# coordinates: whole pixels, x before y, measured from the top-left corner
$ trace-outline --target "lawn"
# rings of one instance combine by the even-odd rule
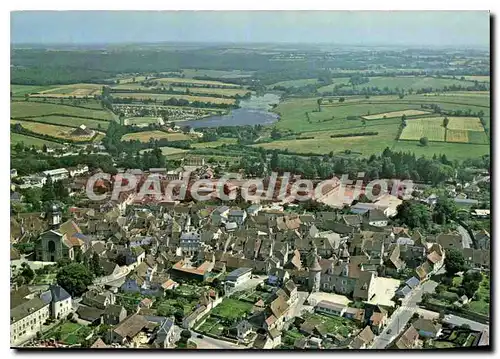
[[[13,97],[24,97],[25,94],[29,94],[38,92],[46,90],[48,90],[55,87],[56,86],[48,86],[28,85],[12,85],[10,86],[10,90],[12,93]]]
[[[302,333],[301,333],[295,328],[283,332],[283,336],[282,340],[283,344],[287,346],[288,347],[293,347],[294,344],[297,339],[305,337]]]
[[[43,145],[45,145],[51,148],[57,147],[61,147],[62,145],[58,143],[33,137],[15,133],[10,132],[10,137],[11,145],[14,145],[21,142],[26,146],[30,146],[43,147]]]
[[[66,321],[61,324],[53,328],[48,332],[44,334],[43,338],[55,338],[59,335],[55,333],[60,333],[60,341],[67,344],[71,345],[80,343],[91,333],[91,329],[85,326],[67,321]]]
[[[445,341],[434,341],[433,344],[434,348],[441,349],[452,348],[457,347],[457,345],[451,342]]]
[[[169,133],[157,130],[153,131],[148,131],[132,133],[125,134],[121,139],[121,141],[138,140],[142,142],[149,142],[150,138],[157,139],[167,139],[168,141],[172,141],[189,140],[190,137],[182,133]]]
[[[251,312],[253,305],[249,303],[230,298],[226,298],[212,311],[212,315],[222,317],[228,319],[238,319],[243,317]]]
[[[185,95],[169,94],[145,93],[113,93],[113,98],[130,98],[140,100],[151,99],[153,100],[164,101],[168,100],[172,98],[179,99],[184,99],[190,102],[195,102],[195,101],[208,103],[221,104],[234,104],[236,99],[228,98],[215,97],[201,96]]]
[[[412,119],[406,121],[406,126],[403,130],[400,136],[400,140],[413,140],[417,141],[423,137],[427,137],[429,141],[445,141],[445,130],[442,119],[438,117],[430,118]]]
[[[67,105],[63,105],[52,103],[47,103],[35,101],[15,101],[11,103],[11,118],[34,117],[38,116],[57,115],[76,116],[88,118],[95,118],[109,121],[114,120],[114,115],[108,111],[93,109],[76,107]]]
[[[488,276],[484,275],[481,283],[477,293],[475,295],[479,297],[479,301],[475,299],[468,304],[470,310],[480,314],[486,315],[490,314],[490,281]]]

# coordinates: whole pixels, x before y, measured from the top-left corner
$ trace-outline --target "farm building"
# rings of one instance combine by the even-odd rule
[[[89,129],[83,124],[82,124],[72,132],[71,133],[72,136],[76,136],[87,137],[93,136],[94,132],[94,131]]]

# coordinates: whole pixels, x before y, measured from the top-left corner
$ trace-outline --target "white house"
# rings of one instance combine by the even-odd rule
[[[56,181],[68,178],[69,176],[69,172],[67,169],[63,168],[60,168],[58,169],[43,171],[43,173],[46,178],[50,176],[53,181]]]
[[[42,293],[40,297],[45,303],[50,304],[50,313],[52,318],[59,319],[65,318],[65,317],[72,312],[72,300],[71,296],[68,292],[58,285],[51,285],[47,291]]]
[[[14,345],[20,341],[27,340],[35,336],[37,332],[41,331],[43,323],[49,318],[50,314],[49,303],[44,302],[41,298],[36,297],[32,299],[24,301],[21,304],[14,307],[10,310],[10,337],[11,345]]]
[[[226,284],[230,287],[235,287],[249,280],[251,277],[252,272],[252,268],[239,268],[229,273],[226,277]]]
[[[76,167],[72,167],[68,168],[70,177],[74,177],[86,174],[89,172],[89,169],[87,165],[81,166],[80,165]]]

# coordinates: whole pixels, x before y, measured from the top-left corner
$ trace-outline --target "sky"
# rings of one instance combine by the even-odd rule
[[[19,11],[11,13],[11,43],[35,43],[46,44],[59,43],[82,44],[161,42],[222,42],[245,43],[251,42],[304,43],[326,43],[360,45],[455,46],[489,46],[489,13],[484,11],[338,11],[153,11]]]

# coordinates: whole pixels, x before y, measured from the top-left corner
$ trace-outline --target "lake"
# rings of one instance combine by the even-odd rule
[[[213,116],[198,120],[184,121],[178,123],[179,126],[189,126],[193,128],[199,128],[227,126],[262,125],[270,125],[278,120],[278,115],[269,111],[272,107],[273,104],[279,104],[279,96],[274,94],[269,93],[262,96],[253,96],[249,99],[240,101],[240,108],[231,110],[229,114],[220,116]]]

